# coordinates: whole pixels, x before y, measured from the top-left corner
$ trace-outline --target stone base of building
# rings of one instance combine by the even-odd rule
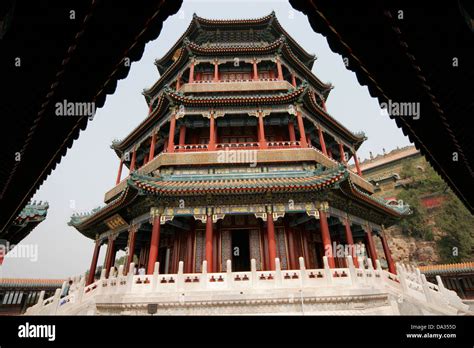
[[[43,300],[27,311],[27,315],[207,315],[462,315],[473,314],[454,292],[443,287],[442,283],[436,285],[428,282],[417,270],[397,264],[397,276],[381,269],[379,263],[377,268],[354,268],[351,258],[347,258],[348,268],[330,269],[325,258],[325,269],[306,270],[302,258],[299,270],[280,270],[279,259],[276,259],[277,270],[273,271],[256,271],[254,261],[250,272],[207,273],[205,261],[203,265],[203,274],[184,274],[180,264],[180,273],[171,275],[161,275],[156,272],[151,275],[121,275],[107,279],[103,276],[100,280],[86,287],[83,278],[76,282],[69,296],[59,299],[60,288],[51,299]],[[118,274],[123,274],[122,267]]]

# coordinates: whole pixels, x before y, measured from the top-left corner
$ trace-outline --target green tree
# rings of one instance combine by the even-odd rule
[[[399,224],[405,234],[426,240],[433,240],[433,235],[432,228],[428,225],[429,215],[428,210],[422,206],[420,197],[424,195],[436,193],[444,195],[445,199],[441,206],[438,208],[434,217],[436,227],[440,229],[445,235],[437,243],[437,248],[440,254],[442,262],[461,262],[467,260],[472,259],[472,249],[474,245],[473,230],[474,232],[474,218],[460,201],[451,191],[447,185],[433,169],[427,164],[422,172],[416,169],[414,161],[407,161],[402,168],[400,174],[403,179],[412,179],[411,183],[403,190],[398,194],[397,199],[401,200],[405,203],[410,205],[411,215],[401,220]]]
[[[449,192],[448,197],[443,203],[441,208],[435,219],[437,226],[447,234],[438,241],[438,248],[443,262],[460,262],[473,259],[472,251],[474,246],[474,240],[473,236],[474,230],[474,218],[462,203],[453,193]]]

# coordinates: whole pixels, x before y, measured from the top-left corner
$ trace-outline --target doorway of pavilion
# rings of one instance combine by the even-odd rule
[[[232,271],[237,272],[246,271],[250,271],[250,246],[249,229],[238,229],[231,232],[231,240],[232,262]]]

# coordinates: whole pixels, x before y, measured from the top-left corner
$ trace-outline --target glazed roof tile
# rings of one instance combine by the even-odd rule
[[[425,274],[432,275],[440,275],[460,273],[474,272],[474,262],[467,262],[463,263],[447,264],[433,265],[423,266],[419,266],[420,271]]]

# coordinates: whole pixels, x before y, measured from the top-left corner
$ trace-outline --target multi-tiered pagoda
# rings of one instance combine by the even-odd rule
[[[111,145],[120,161],[115,187],[105,194],[105,206],[88,215],[74,216],[70,223],[84,235],[96,241],[88,282],[93,283],[100,247],[107,244],[105,267],[108,271],[114,264],[117,250],[126,250],[129,265],[134,259],[151,274],[159,261],[159,274],[177,274],[179,261],[184,261],[184,273],[201,273],[203,261],[207,260],[207,272],[226,272],[226,260],[231,260],[232,271],[250,271],[251,259],[255,259],[257,270],[275,270],[275,258],[279,258],[282,269],[298,269],[298,259],[303,256],[307,269],[323,268],[323,256],[327,257],[330,267],[344,267],[345,258],[335,253],[335,245],[363,245],[372,261],[379,260],[394,274],[395,268],[383,229],[397,220],[405,211],[372,196],[373,186],[362,177],[356,152],[365,139],[364,134],[354,134],[328,114],[325,104],[332,87],[320,81],[311,71],[315,58],[289,36],[273,13],[260,19],[242,20],[210,20],[195,16],[183,35],[156,65],[161,76],[155,84],[143,92],[150,111],[144,121],[122,140]],[[122,178],[123,166],[129,169],[129,176]],[[358,261],[352,248],[355,265]],[[349,162],[356,165],[351,171]]]

